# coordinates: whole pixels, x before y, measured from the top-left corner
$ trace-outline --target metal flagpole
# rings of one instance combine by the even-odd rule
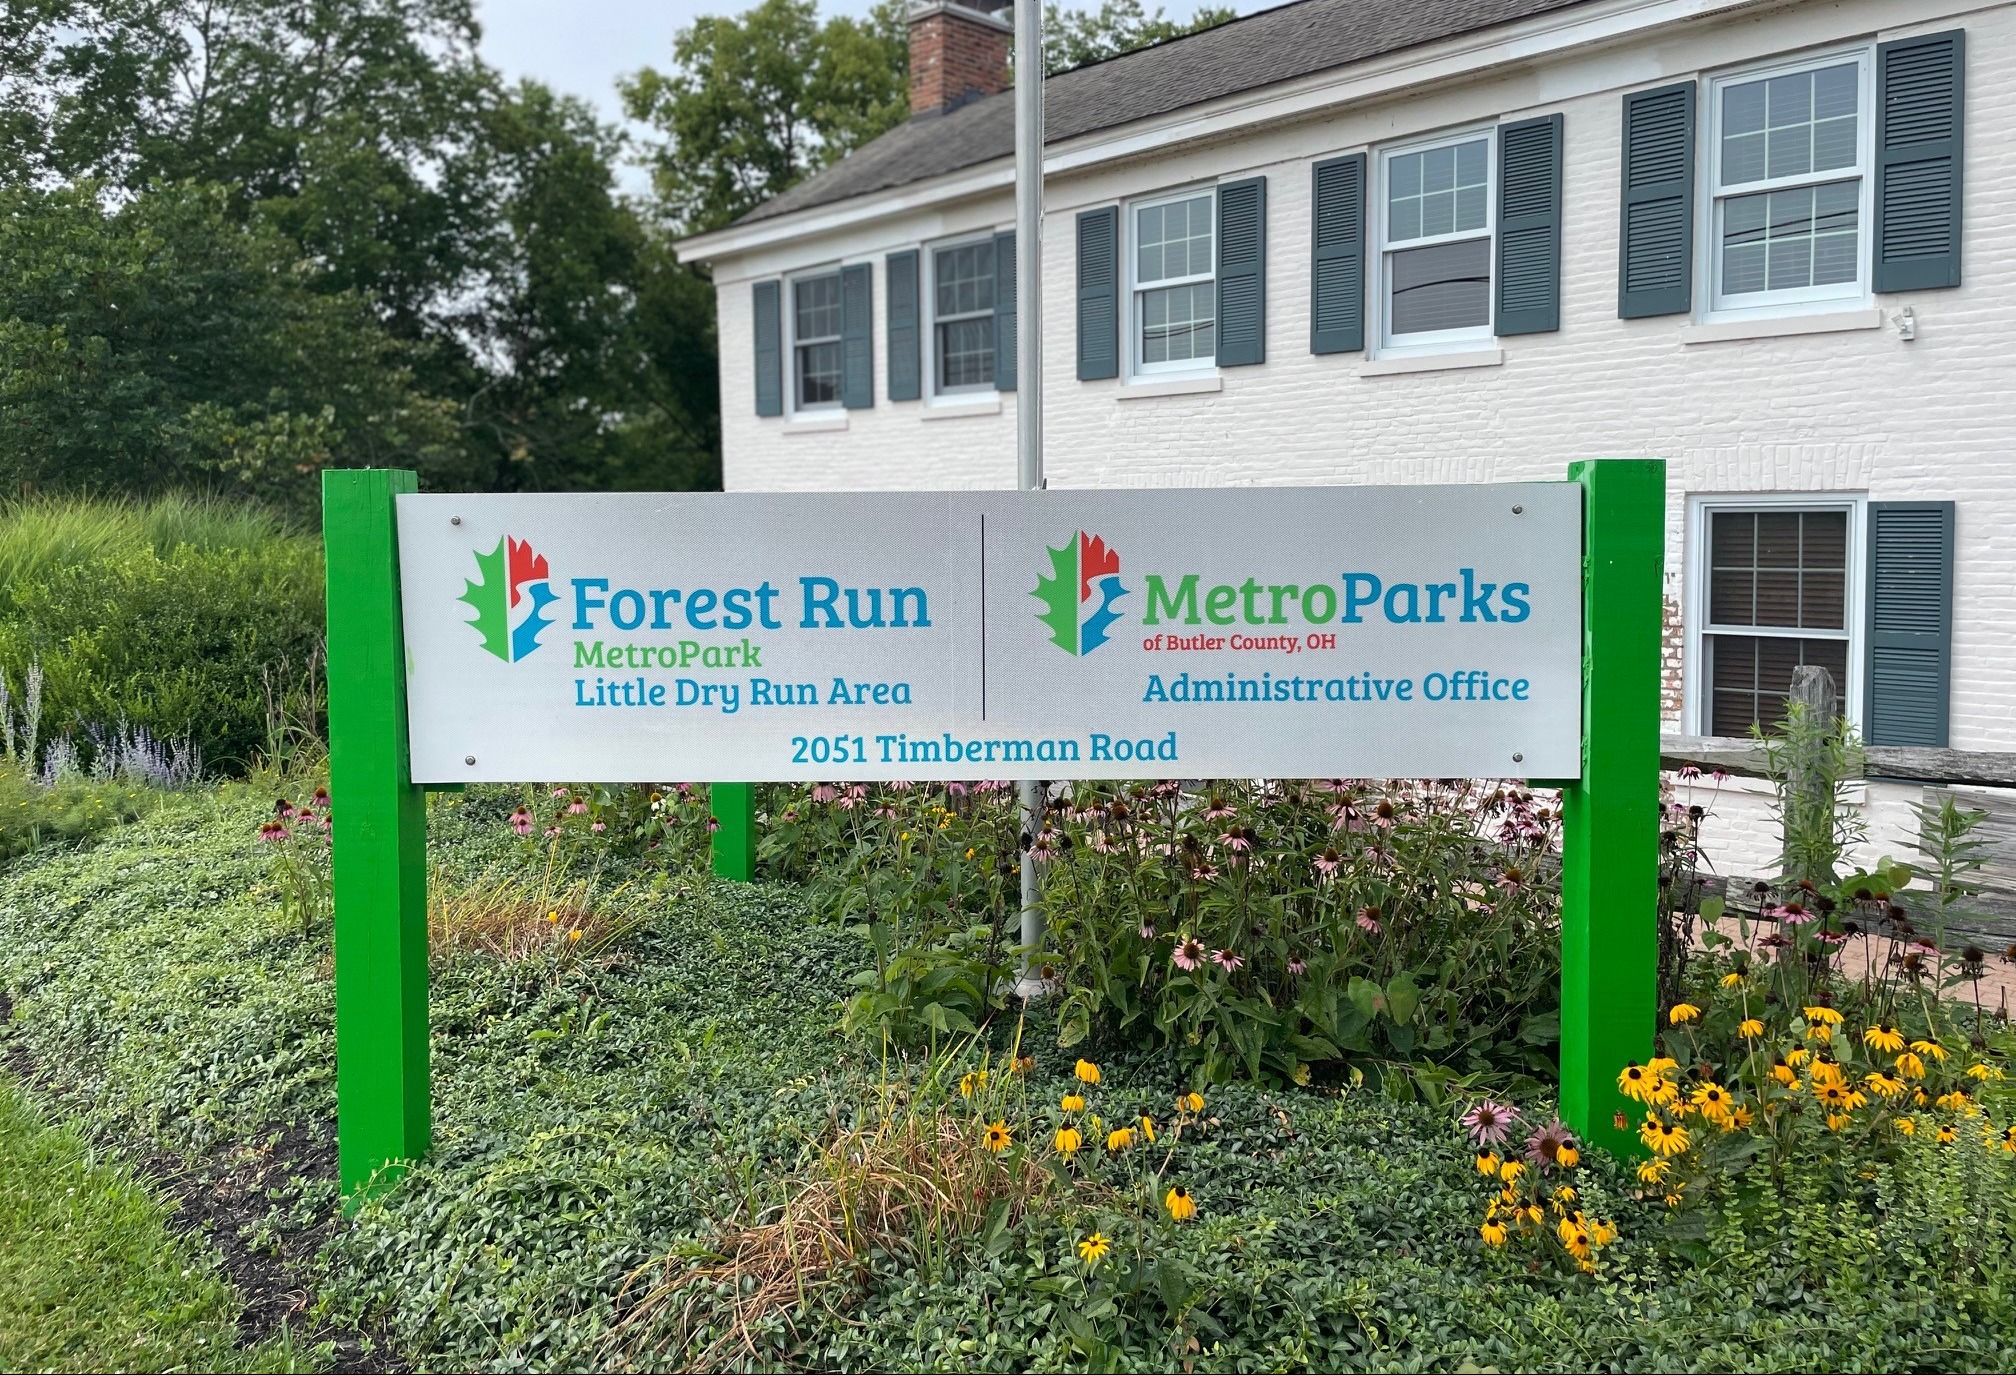
[[[1014,7],[1015,81],[1015,254],[1018,489],[1028,491],[1044,487],[1043,462],[1041,342],[1042,338],[1043,90],[1045,69],[1042,32],[1043,0],[1018,0]],[[1040,782],[1023,780],[1018,787],[1024,846],[1020,860],[1021,942],[1031,956],[1040,949],[1044,935],[1037,864],[1027,849],[1041,823],[1045,788]],[[1040,975],[1026,955],[1020,990],[1026,998],[1041,993]]]

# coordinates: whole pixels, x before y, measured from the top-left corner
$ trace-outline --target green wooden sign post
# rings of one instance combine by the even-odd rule
[[[353,1201],[392,1179],[430,1147],[430,1115],[424,790],[410,779],[395,496],[418,490],[414,473],[400,470],[349,470],[324,473],[324,528],[328,581],[328,659],[335,907],[338,1152],[341,1185]],[[1614,1076],[1626,1060],[1649,1058],[1655,1031],[1661,588],[1664,530],[1664,464],[1655,460],[1599,460],[1571,465],[1570,478],[1584,489],[1583,749],[1581,778],[1563,781],[1562,1115],[1585,1139],[1617,1151],[1638,1150]],[[710,789],[714,872],[744,882],[753,877],[756,844],[753,786],[718,782]]]

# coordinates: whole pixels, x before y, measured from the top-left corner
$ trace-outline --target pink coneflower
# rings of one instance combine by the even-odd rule
[[[912,790],[916,786],[913,780],[894,780],[887,784],[890,790],[900,793]]]
[[[1152,792],[1155,797],[1162,798],[1173,796],[1180,792],[1182,785],[1180,780],[1172,779],[1163,779],[1158,781],[1153,785]]]
[[[303,807],[296,811],[293,819],[298,823],[304,825],[314,824],[317,819],[316,813],[311,808]]]
[[[1144,941],[1152,941],[1156,938],[1157,932],[1155,926],[1151,923],[1143,922],[1139,928],[1139,936]]]
[[[1088,843],[1091,849],[1098,853],[1107,854],[1116,852],[1119,847],[1113,844],[1110,839],[1104,831],[1098,831],[1093,834]]]
[[[690,782],[677,782],[672,785],[675,793],[682,801],[691,800],[694,794],[694,785]]]
[[[569,803],[567,810],[570,815],[579,815],[587,813],[589,809],[584,799],[574,798]]]
[[[969,788],[965,782],[957,781],[951,781],[945,785],[948,795],[955,798],[967,795]]]
[[[533,820],[529,809],[521,805],[512,812],[509,819],[512,828],[519,836],[529,836],[534,828]]]
[[[1242,828],[1235,827],[1219,837],[1221,843],[1236,854],[1242,854],[1250,851],[1252,847]]]
[[[844,809],[852,809],[862,804],[867,799],[868,791],[864,785],[856,784],[848,786],[839,800],[840,806]]]
[[[327,786],[318,786],[314,791],[311,804],[320,809],[326,810],[331,804],[331,795]]]
[[[719,819],[710,815],[707,819],[706,828],[710,834],[717,832],[720,828],[720,823]]]
[[[1507,893],[1515,892],[1524,885],[1524,877],[1522,872],[1516,865],[1507,865],[1496,881],[1496,886]]]
[[[1235,971],[1244,965],[1243,958],[1229,949],[1218,949],[1212,956],[1213,961],[1229,973]]]
[[[1518,1114],[1509,1107],[1485,1098],[1460,1119],[1463,1125],[1468,1128],[1473,1142],[1477,1146],[1498,1145],[1504,1142],[1510,1129],[1518,1120]]]
[[[799,818],[795,808],[788,808],[782,813],[781,820],[785,823],[793,823]]]
[[[561,828],[556,824],[546,829],[543,834],[547,838],[553,838],[561,835]]]
[[[1208,822],[1213,822],[1229,818],[1236,814],[1235,809],[1227,804],[1221,797],[1214,796],[1209,799],[1209,804],[1203,814],[1203,819]]]
[[[1849,936],[1843,932],[1827,930],[1816,933],[1816,939],[1821,943],[1832,946],[1839,946],[1848,942]]]
[[[281,798],[276,800],[274,811],[275,815],[279,820],[284,821],[292,818],[295,813],[295,809],[289,800]]]
[[[1206,957],[1206,948],[1195,936],[1182,938],[1172,952],[1172,961],[1181,969],[1187,972],[1196,970]]]
[[[1334,848],[1326,848],[1314,862],[1314,869],[1325,879],[1331,878],[1341,866],[1341,857]]]
[[[1046,826],[1036,837],[1029,850],[1031,857],[1038,862],[1047,862],[1056,858],[1061,852],[1058,833]]]
[[[568,790],[564,787],[556,787],[552,789],[551,796],[556,799],[560,798],[564,798],[568,796]]]
[[[262,824],[258,833],[258,838],[261,842],[274,843],[287,839],[290,833],[285,825],[276,819]]]
[[[1701,776],[1701,771],[1698,766],[1689,763],[1678,770],[1678,778],[1684,781],[1691,781],[1697,779]]]
[[[1397,818],[1397,809],[1391,800],[1382,798],[1375,806],[1372,819],[1373,824],[1382,829],[1390,829],[1395,825]]]
[[[1291,976],[1299,978],[1305,974],[1307,969],[1306,962],[1298,956],[1289,960],[1286,967],[1288,972]]]
[[[822,804],[834,802],[838,796],[838,789],[832,785],[821,783],[812,788],[811,799],[814,803]]]
[[[1355,923],[1366,932],[1374,936],[1382,934],[1383,928],[1380,918],[1380,908],[1369,905],[1360,908],[1355,917]]]
[[[1528,1138],[1525,1149],[1526,1158],[1537,1167],[1552,1167],[1558,1165],[1561,1150],[1575,1146],[1575,1139],[1564,1123],[1557,1119],[1533,1132]]]
[[[592,822],[590,827],[591,833],[595,833],[599,834],[606,831],[606,823],[599,820]]]
[[[1789,926],[1795,926],[1818,920],[1819,914],[1805,909],[1801,903],[1789,902],[1771,910],[1769,914]]]
[[[895,820],[899,814],[893,805],[883,804],[877,806],[874,810],[874,814],[879,818],[887,820]]]

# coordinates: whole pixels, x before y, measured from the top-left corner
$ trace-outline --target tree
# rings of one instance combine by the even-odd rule
[[[657,130],[662,140],[650,155],[655,190],[669,224],[688,234],[718,228],[902,122],[908,115],[907,13],[902,0],[881,0],[864,21],[841,16],[820,23],[813,0],[764,0],[736,17],[703,16],[677,35],[669,74],[647,67],[622,84],[627,113]],[[1047,10],[1045,56],[1051,72],[1173,38],[1233,18],[1235,11],[1207,6],[1186,23],[1145,12],[1138,0],[1104,0],[1097,12]]]
[[[819,22],[814,0],[766,0],[736,17],[703,16],[675,37],[671,74],[646,67],[621,85],[627,112],[665,136],[651,160],[655,188],[669,222],[688,233],[719,227],[896,124],[907,114],[907,37],[902,0],[883,0],[864,22],[845,17]]]
[[[109,211],[95,183],[47,191],[18,187],[0,196],[0,395],[0,490],[212,488],[247,492],[304,509],[312,506],[319,469],[335,461],[437,467],[456,449],[452,410],[413,388],[403,345],[388,334],[361,295],[317,291],[291,244],[268,227],[237,221],[221,187],[170,186]]]
[[[1187,22],[1168,19],[1159,5],[1152,13],[1145,12],[1139,0],[1103,0],[1098,11],[1080,10],[1065,11],[1055,4],[1046,6],[1044,41],[1046,69],[1055,73],[1177,38],[1236,19],[1236,9],[1205,4]]]

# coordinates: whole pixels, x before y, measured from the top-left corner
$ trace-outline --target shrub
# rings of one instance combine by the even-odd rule
[[[0,864],[45,844],[83,841],[141,815],[155,798],[150,790],[127,779],[93,779],[72,774],[58,779],[45,788],[20,762],[0,758]]]
[[[42,738],[128,725],[144,727],[159,738],[192,740],[212,767],[248,765],[269,737],[269,700],[318,665],[323,622],[321,557],[315,541],[290,536],[252,548],[208,548],[185,542],[162,554],[145,545],[117,555],[74,562],[49,561],[45,572],[10,587],[11,610],[0,618],[0,667],[20,692],[29,665],[39,662],[44,674]]]

